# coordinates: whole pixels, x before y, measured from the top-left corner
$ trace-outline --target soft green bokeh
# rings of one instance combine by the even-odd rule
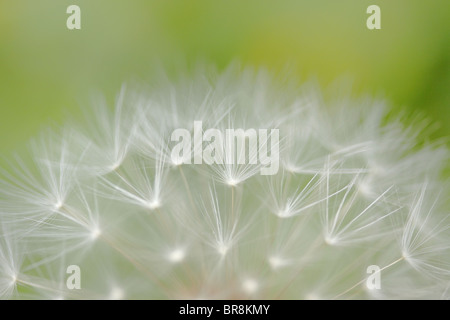
[[[0,153],[5,155],[18,148],[43,128],[52,123],[61,124],[68,115],[80,115],[79,106],[88,102],[93,93],[101,92],[112,100],[123,82],[136,79],[146,81],[152,74],[157,60],[167,65],[183,59],[189,63],[205,59],[222,67],[237,59],[253,65],[263,65],[276,69],[292,62],[301,79],[316,77],[324,85],[343,75],[353,80],[355,91],[381,95],[397,106],[423,111],[440,126],[433,136],[442,137],[450,135],[450,22],[450,1],[434,0],[427,1],[413,0],[312,0],[308,1],[218,0],[185,1],[111,0],[2,0],[0,6]],[[82,30],[69,31],[66,27],[66,8],[71,4],[80,5],[82,13]],[[370,31],[366,27],[366,7],[374,3],[381,7],[382,29]]]

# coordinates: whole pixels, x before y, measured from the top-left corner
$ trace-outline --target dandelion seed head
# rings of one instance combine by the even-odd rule
[[[235,179],[231,178],[226,181],[226,182],[228,185],[233,187],[238,185],[239,183],[239,181]]]
[[[331,94],[311,82],[301,86],[283,76],[281,82],[268,72],[233,65],[220,72],[208,67],[201,67],[176,79],[166,74],[161,75],[148,87],[122,88],[112,108],[101,98],[87,113],[86,121],[80,124],[69,123],[59,132],[50,131],[33,141],[29,152],[13,159],[11,166],[0,172],[0,299],[49,298],[87,299],[163,298],[196,297],[226,299],[241,297],[269,299],[440,298],[449,296],[450,267],[449,238],[450,220],[448,212],[449,184],[441,177],[450,155],[447,146],[435,142],[418,144],[416,140],[422,121],[409,128],[403,119],[391,118],[384,103],[367,97],[355,98],[345,87]],[[244,153],[245,163],[235,163],[238,154],[219,145],[215,150],[227,163],[196,163],[196,155],[213,150],[214,140],[193,141],[210,129],[216,134],[231,129],[245,131],[242,145],[258,142],[256,150]],[[379,263],[382,291],[365,289],[368,263]],[[279,140],[261,145],[261,139],[254,140],[254,131],[279,129]],[[173,155],[172,132],[181,128],[191,139]],[[68,289],[66,281],[76,279],[78,269],[81,273],[82,291]],[[268,163],[276,165],[276,172],[265,176],[261,170],[269,168]],[[202,131],[197,130],[195,121],[202,121]]]
[[[122,289],[118,287],[115,287],[111,289],[109,296],[109,300],[121,300],[125,298],[125,293]]]
[[[109,166],[109,171],[115,171],[120,167],[122,163],[118,161]]]
[[[410,257],[410,255],[406,250],[402,250],[402,258],[403,258],[408,261]]]
[[[91,235],[90,235],[92,240],[96,240],[102,233],[100,228],[96,227],[91,231]]]
[[[258,282],[254,279],[250,278],[246,278],[248,279],[243,280],[242,284],[242,288],[244,292],[250,295],[254,294],[258,291],[259,287],[259,286]]]
[[[147,202],[147,207],[151,210],[153,210],[159,208],[161,205],[160,201],[157,199],[155,199],[149,202]]]
[[[184,162],[185,161],[184,158],[180,157],[173,157],[171,161],[171,162],[174,167],[178,167],[182,165]]]
[[[228,253],[229,247],[229,246],[223,243],[219,243],[216,248],[218,253],[223,257]]]
[[[335,237],[327,235],[324,239],[325,243],[331,246],[332,246],[336,245],[339,241],[337,237]]]
[[[283,209],[279,210],[276,214],[279,218],[287,218],[291,216],[292,216],[292,215],[286,207],[285,209]]]
[[[62,200],[58,200],[54,205],[54,210],[56,211],[60,210],[63,206],[64,204]]]
[[[370,196],[373,195],[373,192],[369,183],[365,181],[361,181],[358,185],[358,189],[362,194],[366,196]]]
[[[322,300],[322,298],[316,293],[312,292],[307,294],[306,293],[305,300]]]
[[[270,256],[268,259],[268,261],[272,269],[275,270],[279,269],[287,265],[288,264],[287,260],[284,259],[277,256]]]
[[[15,285],[17,281],[17,277],[14,273],[14,275],[12,275],[11,280],[11,285]]]
[[[178,263],[184,260],[186,253],[184,249],[180,248],[174,248],[168,255],[168,260],[173,263]]]

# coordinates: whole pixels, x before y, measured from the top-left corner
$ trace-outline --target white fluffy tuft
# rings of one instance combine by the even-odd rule
[[[148,92],[131,93],[123,87],[112,110],[101,100],[86,125],[69,125],[60,133],[48,133],[33,142],[29,155],[16,159],[11,169],[3,170],[0,181],[0,297],[7,299],[35,299],[218,298],[370,299],[387,298],[449,298],[450,264],[449,214],[444,207],[449,185],[439,179],[450,155],[444,146],[417,145],[413,128],[405,128],[399,120],[386,118],[386,106],[379,101],[339,97],[335,100],[325,100],[313,86],[296,87],[292,82],[277,82],[265,71],[240,70],[233,66],[221,73],[202,70],[196,75],[177,81],[163,81]],[[184,164],[186,159],[172,159],[170,135],[175,128],[192,129],[193,121],[203,121],[204,128],[280,129],[280,168],[276,176],[260,176],[260,165],[206,164]],[[66,285],[68,265],[78,265],[82,272],[81,290],[70,290]],[[366,289],[367,268],[370,264],[381,267],[381,290]]]

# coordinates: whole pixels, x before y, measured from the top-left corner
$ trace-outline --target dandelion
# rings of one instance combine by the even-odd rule
[[[0,298],[5,299],[230,299],[349,299],[450,298],[450,266],[448,184],[441,177],[450,156],[447,148],[437,142],[419,145],[417,139],[423,120],[407,128],[401,118],[392,117],[385,102],[367,98],[352,98],[344,93],[326,100],[315,84],[299,86],[295,80],[279,80],[268,72],[233,65],[222,72],[200,67],[196,72],[173,79],[164,75],[149,89],[136,91],[123,87],[112,109],[102,100],[88,114],[88,123],[68,124],[60,131],[48,131],[32,142],[29,153],[15,156],[9,167],[0,171]],[[173,132],[178,129],[207,138],[189,149],[193,152],[173,157]],[[244,133],[241,145],[257,147],[239,154],[223,141],[218,150],[211,147],[217,132],[225,132],[229,129]],[[79,266],[81,283],[79,290],[68,285],[72,280],[69,266]],[[195,156],[206,149],[212,159],[222,158],[227,161],[195,162]],[[276,160],[276,169],[268,175],[262,175],[269,159]],[[379,289],[366,286],[372,275],[381,277]],[[253,135],[265,128],[266,136]],[[198,129],[198,122],[209,130]]]

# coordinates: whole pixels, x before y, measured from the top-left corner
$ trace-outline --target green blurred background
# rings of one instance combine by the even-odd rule
[[[113,99],[123,82],[135,79],[148,79],[154,71],[156,60],[168,64],[181,59],[190,62],[205,59],[222,67],[237,59],[253,65],[264,65],[276,70],[289,62],[295,64],[295,71],[303,80],[315,76],[324,86],[343,75],[353,79],[355,91],[381,95],[391,101],[393,105],[410,111],[421,110],[440,126],[434,133],[434,138],[450,136],[450,0],[311,0],[307,1],[219,0],[150,1],[144,0],[0,0],[0,155],[7,155],[22,145],[50,123],[62,124],[68,114],[77,117],[81,113],[79,106],[89,100],[92,93],[100,92]],[[66,8],[71,4],[80,5],[82,16],[82,29],[70,31],[66,27]],[[381,30],[367,30],[366,25],[366,7],[375,3],[381,7]]]

